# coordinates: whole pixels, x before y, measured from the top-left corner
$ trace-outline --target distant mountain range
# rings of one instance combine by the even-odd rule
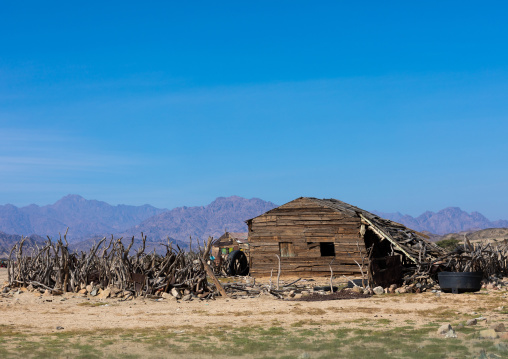
[[[417,231],[427,231],[435,234],[442,235],[449,233],[455,233],[464,231],[475,230],[490,228],[499,228],[508,227],[508,220],[490,221],[480,213],[476,212],[468,213],[457,207],[449,207],[437,212],[428,211],[415,218],[409,215],[404,215],[400,213],[386,213],[374,211],[375,215],[403,224],[408,227]]]
[[[148,238],[159,239],[170,237],[184,243],[188,243],[190,237],[202,240],[210,236],[217,238],[223,234],[226,230],[232,232],[247,232],[247,227],[244,220],[252,218],[278,206],[271,202],[264,201],[256,198],[248,199],[236,196],[229,197],[219,197],[207,206],[191,207],[181,207],[170,210],[149,218],[137,225],[119,234],[125,237],[139,236],[142,231]]]
[[[182,247],[188,247],[190,237],[201,241],[209,236],[218,237],[226,230],[234,232],[248,231],[244,220],[257,216],[277,206],[274,203],[255,198],[247,199],[236,196],[218,198],[207,206],[189,207],[181,207],[170,210],[156,208],[150,205],[132,206],[123,205],[113,206],[101,201],[87,200],[78,195],[67,195],[52,205],[43,206],[31,205],[19,208],[9,204],[0,206],[0,231],[7,233],[28,235],[35,234],[56,239],[69,227],[68,240],[75,248],[84,249],[99,238],[113,234],[117,237],[130,238],[134,235],[139,240],[142,231],[147,237],[147,241],[156,242],[165,241],[168,236]]]
[[[14,244],[18,243],[21,239],[20,235],[7,234],[3,232],[0,232],[0,258],[8,258],[11,250]],[[44,243],[44,239],[40,236],[36,235],[30,235],[26,240],[24,244],[28,248],[32,248],[36,244],[40,246]],[[24,254],[29,254],[25,249]]]
[[[8,235],[30,235],[34,234],[44,237],[49,236],[55,239],[69,227],[68,241],[74,248],[84,250],[90,248],[90,244],[99,238],[113,234],[116,238],[122,237],[127,240],[134,236],[137,240],[134,248],[138,247],[141,231],[147,236],[151,248],[168,237],[182,247],[188,247],[190,237],[201,242],[209,236],[218,237],[226,230],[233,232],[246,232],[247,228],[244,221],[259,215],[278,205],[257,198],[247,199],[236,196],[218,198],[206,206],[188,207],[181,207],[170,210],[156,208],[150,205],[136,206],[121,205],[113,206],[101,201],[88,200],[78,195],[68,195],[51,205],[42,206],[32,205],[19,208],[9,204],[0,206],[0,233],[0,252],[4,251],[1,246],[11,246],[19,237]],[[450,207],[437,212],[426,212],[416,218],[398,213],[373,212],[380,216],[403,224],[417,231],[427,231],[438,235],[478,229],[508,227],[508,221],[490,221],[478,212],[467,213],[456,207]],[[35,235],[34,240],[44,240]]]
[[[137,206],[121,205],[113,206],[97,200],[87,200],[78,195],[68,195],[53,204],[40,207],[34,204],[19,208],[9,204],[0,206],[0,230],[6,233],[27,235],[36,234],[43,236],[57,237],[59,233],[64,233],[69,226],[69,238],[73,240],[85,239],[97,235],[105,235],[119,232],[136,225],[149,218],[168,210],[159,209],[149,205]]]

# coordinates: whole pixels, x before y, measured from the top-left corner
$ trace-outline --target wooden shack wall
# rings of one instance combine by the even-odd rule
[[[278,262],[276,255],[280,255],[280,242],[292,242],[294,257],[281,257],[281,269],[282,275],[290,275],[306,277],[330,275],[329,263],[334,259],[332,266],[335,275],[356,275],[361,273],[355,260],[362,264],[362,259],[366,254],[364,241],[360,234],[361,219],[357,217],[349,215],[321,205],[308,199],[302,198],[293,201],[275,209],[266,214],[253,219],[249,225],[250,265],[250,273],[254,276],[270,275],[271,269],[277,274]],[[335,257],[327,256],[321,257],[320,242],[334,242]]]

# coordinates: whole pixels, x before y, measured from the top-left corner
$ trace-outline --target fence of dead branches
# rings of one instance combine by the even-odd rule
[[[454,272],[482,272],[485,278],[496,276],[508,276],[508,245],[495,245],[491,243],[478,243],[472,244],[466,241],[463,248],[459,247],[441,260],[445,262],[444,266]]]
[[[438,257],[431,260],[430,259],[419,261],[415,267],[407,268],[404,280],[404,284],[419,283],[423,285],[428,284],[433,284],[436,279],[437,272],[441,271],[460,272],[479,272],[483,274],[483,278],[487,281],[493,277],[499,277],[508,276],[508,244],[504,243],[471,243],[464,237],[464,243],[458,246],[452,251],[447,251]]]
[[[103,289],[114,286],[120,290],[129,291],[135,296],[167,292],[173,288],[186,289],[195,294],[214,293],[207,280],[206,263],[210,250],[211,238],[196,249],[189,251],[182,250],[177,244],[175,249],[170,241],[163,245],[166,249],[166,254],[145,253],[147,237],[142,235],[142,245],[131,255],[130,253],[135,241],[134,236],[126,247],[121,239],[108,239],[104,238],[96,243],[88,252],[71,252],[65,235],[54,241],[48,237],[43,246],[26,246],[24,237],[10,250],[8,270],[8,279],[11,287],[32,285],[33,287],[42,291],[48,290],[52,292],[76,292],[88,285]]]

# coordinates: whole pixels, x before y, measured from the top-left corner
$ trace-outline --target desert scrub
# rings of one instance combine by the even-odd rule
[[[460,243],[460,241],[454,238],[452,238],[450,239],[441,240],[436,242],[435,243],[435,244],[442,248],[449,250],[454,250]]]

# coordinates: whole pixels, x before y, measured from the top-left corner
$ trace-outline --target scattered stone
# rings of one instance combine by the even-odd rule
[[[51,291],[47,289],[46,289],[44,293],[43,292],[43,296],[48,297],[52,296]]]
[[[117,294],[123,291],[119,288],[115,286],[112,286],[111,288],[110,286],[111,296],[114,296],[119,295]]]
[[[291,290],[288,294],[289,297],[293,298],[295,295],[295,290]]]
[[[402,288],[397,288],[395,291],[396,293],[401,294],[407,293],[407,289],[404,287],[400,287]]]
[[[470,319],[466,321],[466,326],[472,326],[477,324],[477,319],[473,318],[474,319]]]
[[[59,289],[55,289],[52,291],[52,295],[59,296],[57,295],[62,295],[63,293],[63,291]]]
[[[171,291],[171,293],[175,298],[180,299],[182,298],[182,295],[180,291],[176,288],[172,288]]]
[[[98,288],[94,288],[90,291],[90,295],[93,296],[97,296],[98,294]]]
[[[93,288],[94,289],[92,285],[88,285],[85,287],[88,293],[92,292]]]
[[[495,288],[495,285],[491,283],[490,283],[486,285],[486,289],[491,290]]]
[[[57,326],[56,329],[59,330],[63,330],[64,328],[65,327]]]
[[[298,294],[295,294],[294,299],[300,299],[304,296],[300,293],[296,293]]]
[[[88,292],[86,288],[80,290],[79,289],[78,294],[83,294],[81,295],[86,294],[88,293]]]
[[[33,292],[35,289],[31,283],[27,288],[28,291]]]
[[[500,339],[507,341],[508,341],[508,332],[500,332],[502,333],[498,333]]]
[[[479,317],[475,319],[478,321],[487,321],[487,318],[482,316]]]
[[[492,329],[496,332],[506,332],[506,329],[503,323],[495,323],[490,326],[490,329]]]
[[[464,324],[460,323],[456,326],[456,329],[460,329],[464,328]]]
[[[107,289],[101,291],[98,296],[99,299],[106,299],[111,295],[111,291],[108,287]]]
[[[8,293],[10,291],[10,287],[7,286],[3,288],[2,293]]]
[[[479,332],[480,339],[481,338],[488,339],[495,339],[499,338],[499,336],[497,332],[493,329],[486,329]]]
[[[176,300],[176,298],[172,295],[169,293],[164,292],[163,294],[162,292],[162,298],[169,300]]]
[[[307,359],[311,358],[310,354],[306,353],[306,352],[303,353],[298,356],[298,359]]]
[[[456,332],[452,329],[450,330],[445,334],[445,338],[457,338],[457,336]]]
[[[374,294],[379,295],[383,294],[384,292],[384,291],[383,287],[379,286],[374,288],[373,289]]]
[[[310,295],[310,291],[305,290],[301,292],[302,296],[305,296]]]
[[[446,334],[451,330],[453,330],[452,326],[448,323],[440,326],[437,331],[437,334],[441,335],[445,335]]]
[[[191,294],[187,294],[182,297],[182,301],[190,301],[192,299],[192,295]]]
[[[354,286],[351,290],[356,293],[363,293],[363,289],[362,288],[358,286]]]

